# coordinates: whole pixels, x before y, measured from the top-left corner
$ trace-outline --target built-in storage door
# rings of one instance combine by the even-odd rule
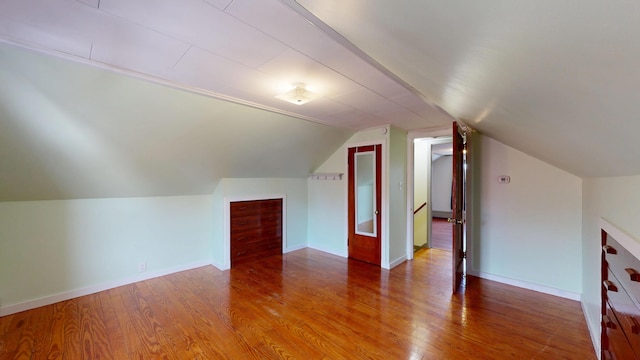
[[[260,259],[265,257],[282,254],[282,199],[268,199],[264,200],[238,201],[230,203],[230,254],[231,266]]]

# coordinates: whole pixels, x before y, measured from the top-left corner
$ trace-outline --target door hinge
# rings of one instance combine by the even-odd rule
[[[460,250],[459,253],[459,257],[463,259],[466,259],[467,257],[467,252],[465,251]]]

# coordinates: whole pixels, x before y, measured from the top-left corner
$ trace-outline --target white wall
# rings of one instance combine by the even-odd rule
[[[307,184],[307,179],[271,178],[244,179],[222,179],[213,194],[213,220],[216,225],[213,231],[213,264],[220,269],[226,269],[230,268],[228,241],[224,232],[224,210],[226,200],[244,200],[267,197],[274,195],[284,195],[286,199],[286,224],[283,247],[284,252],[296,250],[307,246],[307,209],[308,205]]]
[[[600,260],[601,250],[600,227],[600,218],[604,218],[628,234],[635,240],[640,243],[640,176],[585,179],[583,183],[583,220],[582,267],[583,275],[582,290],[582,302],[588,324],[593,338],[597,340],[595,345],[599,346],[600,323]]]
[[[9,311],[24,303],[54,296],[56,301],[64,298],[64,294],[72,294],[76,296],[86,290],[101,290],[109,284],[122,284],[159,274],[210,263],[212,227],[211,222],[211,196],[177,196],[171,197],[92,199],[54,201],[0,202],[0,313]],[[139,262],[147,262],[146,273],[138,273]]]
[[[473,136],[480,150],[479,163],[474,168],[480,191],[476,198],[474,221],[479,227],[474,235],[472,267],[469,272],[488,278],[577,299],[582,290],[582,244],[581,240],[582,216],[582,179],[509,147],[485,136]],[[499,184],[497,178],[500,174],[511,176],[511,184]]]
[[[447,155],[445,156],[441,156],[432,163],[432,191],[431,195],[432,205],[432,210],[440,212],[452,212],[451,203],[452,177],[453,168],[452,161],[452,156]]]

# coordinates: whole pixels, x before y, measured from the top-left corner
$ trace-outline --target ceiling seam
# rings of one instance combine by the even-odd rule
[[[192,43],[191,45],[190,43],[189,46],[173,65],[172,68],[173,69],[175,70],[176,67],[182,60],[186,55],[193,47]]]
[[[428,98],[418,90],[397,76],[347,39],[294,0],[278,0],[325,34],[339,44],[345,48],[355,56],[364,61],[384,75],[421,99],[428,105],[441,111],[453,118],[455,118],[443,109],[432,100]],[[421,118],[422,116],[386,97],[376,92],[376,93]],[[360,83],[348,77],[346,77],[353,81]],[[367,87],[361,84],[365,89]]]
[[[234,0],[227,6],[224,11],[227,15],[256,30],[268,37],[314,62],[327,69],[339,75],[385,99],[421,119],[427,120],[424,116],[410,109],[388,97],[354,79],[351,77],[325,64],[320,62],[311,56],[286,43],[280,39],[275,37],[259,28],[226,11],[236,1]],[[286,1],[280,0],[285,6],[312,26],[320,31],[346,50],[348,52],[364,61],[380,74],[397,83],[404,89],[421,99],[427,105],[437,110],[444,111],[434,103],[425,97],[414,88],[398,78],[389,76],[389,71],[381,71],[379,68],[357,54],[348,46],[337,40],[312,21],[311,21],[295,9],[287,5]],[[359,109],[336,100],[335,98],[328,97],[326,98],[353,109]],[[257,66],[259,67],[267,63],[280,55],[276,55]],[[267,75],[270,75],[260,70],[257,67],[253,69]],[[379,117],[379,115],[373,114],[363,109],[365,113]],[[367,56],[363,51],[354,46],[352,46]],[[452,116],[446,112],[444,112],[445,115]],[[382,65],[378,65],[382,68],[386,70]]]

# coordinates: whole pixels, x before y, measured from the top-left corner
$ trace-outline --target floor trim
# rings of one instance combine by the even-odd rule
[[[148,272],[133,276],[123,279],[85,287],[42,297],[14,304],[4,306],[0,306],[0,316],[4,316],[48,305],[78,297],[84,296],[137,282],[167,275],[204,266],[211,265],[211,261],[202,261],[178,266],[162,270]]]
[[[558,289],[515,279],[477,271],[468,271],[467,273],[470,275],[497,282],[522,288],[539,292],[564,298],[577,301],[580,301],[581,297],[579,293]]]

